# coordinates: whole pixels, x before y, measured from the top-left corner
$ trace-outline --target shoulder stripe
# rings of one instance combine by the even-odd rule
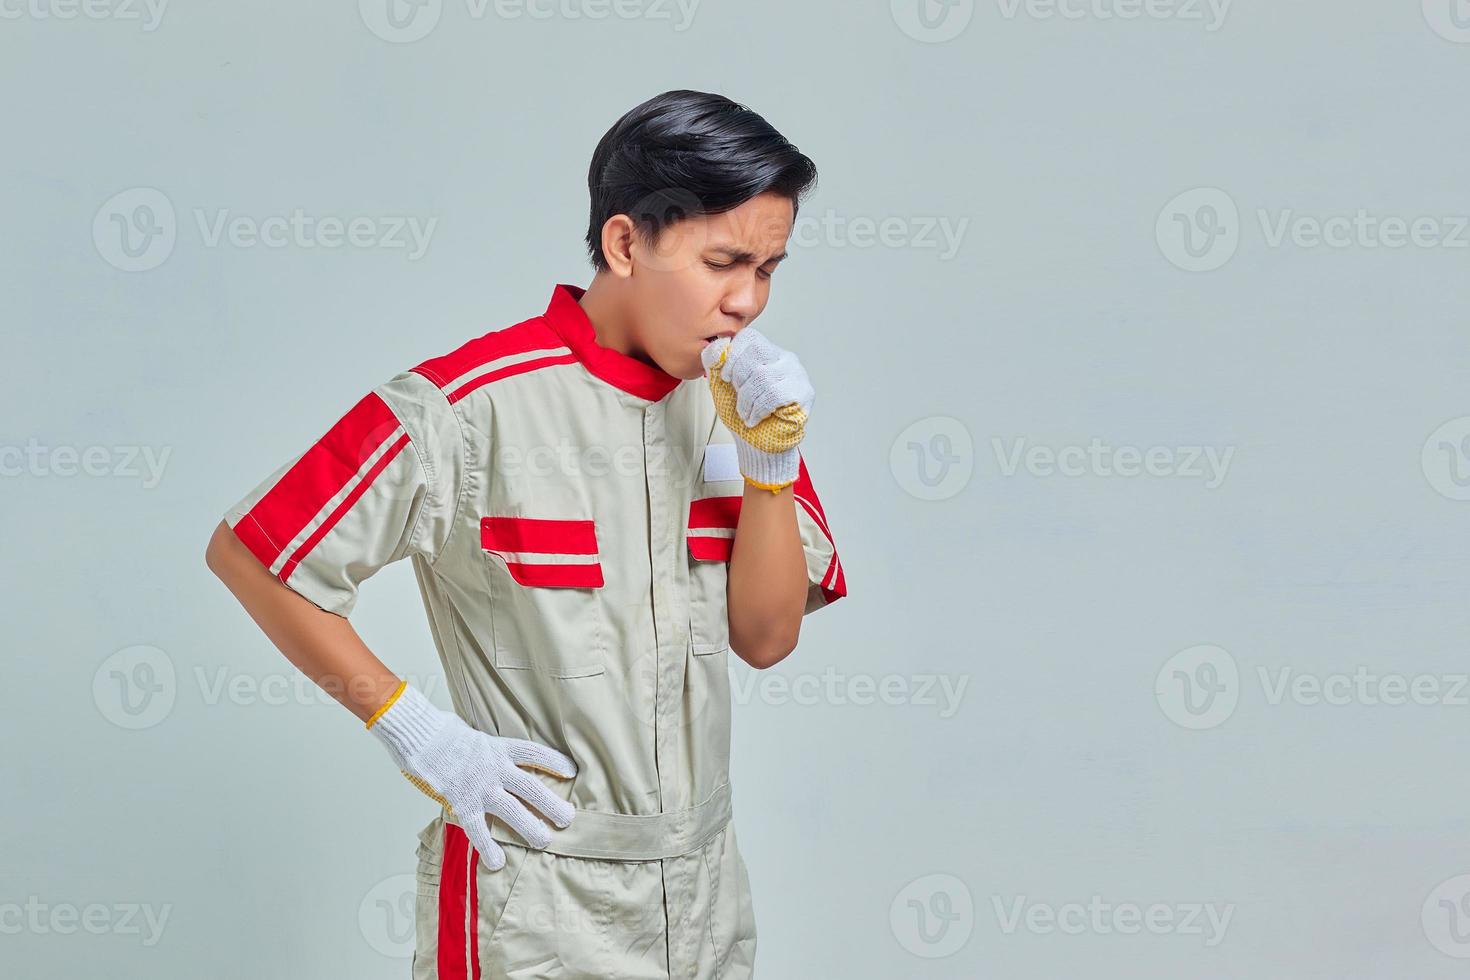
[[[510,375],[519,375],[520,370],[511,370],[529,361],[544,360],[549,356],[565,356],[570,353],[564,347],[548,350],[535,350],[512,354],[479,364],[451,381],[443,390],[445,396],[452,405],[480,386]],[[532,364],[522,370],[535,370],[540,364]]]
[[[537,317],[476,337],[447,354],[426,360],[410,369],[423,376],[447,393],[462,386],[469,379],[487,372],[502,364],[509,364],[538,352],[569,351],[564,342]]]
[[[533,355],[547,353],[543,351],[534,351],[518,360],[509,358],[491,362],[488,370],[474,373],[447,394],[448,400],[453,404],[475,390],[503,378],[531,372],[541,368],[559,364],[577,363],[576,355],[570,352],[537,357]]]

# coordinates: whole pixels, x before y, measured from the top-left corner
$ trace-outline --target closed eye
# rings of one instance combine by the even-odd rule
[[[716,263],[706,260],[707,267],[713,270],[724,270],[732,267],[735,263]],[[775,271],[767,271],[762,268],[757,271],[758,276],[764,280],[770,280],[773,276]]]

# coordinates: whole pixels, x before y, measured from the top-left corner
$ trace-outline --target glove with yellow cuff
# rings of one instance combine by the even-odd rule
[[[501,819],[533,848],[544,848],[551,842],[550,829],[523,804],[534,807],[561,829],[571,824],[574,808],[521,766],[569,779],[578,772],[574,762],[562,753],[533,741],[490,735],[468,725],[459,715],[435,707],[424,695],[404,682],[365,725],[382,741],[408,781],[453,813],[490,871],[505,866],[505,853],[489,833],[487,814]]]
[[[816,395],[807,373],[794,353],[778,347],[753,327],[744,327],[732,339],[720,337],[701,352],[717,414],[734,436],[739,469],[747,483],[775,492],[795,482],[800,468],[799,446]]]

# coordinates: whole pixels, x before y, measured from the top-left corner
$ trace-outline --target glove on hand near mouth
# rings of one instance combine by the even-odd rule
[[[734,435],[740,472],[747,482],[774,492],[795,482],[800,464],[798,448],[816,395],[808,375],[795,354],[779,347],[754,328],[746,327],[737,332],[733,339],[722,337],[707,345],[701,353],[719,418]]]

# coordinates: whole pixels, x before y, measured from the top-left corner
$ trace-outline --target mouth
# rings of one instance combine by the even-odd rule
[[[703,339],[702,343],[707,345],[722,337],[729,338],[733,338],[733,332],[722,332],[714,335],[711,335]]]

